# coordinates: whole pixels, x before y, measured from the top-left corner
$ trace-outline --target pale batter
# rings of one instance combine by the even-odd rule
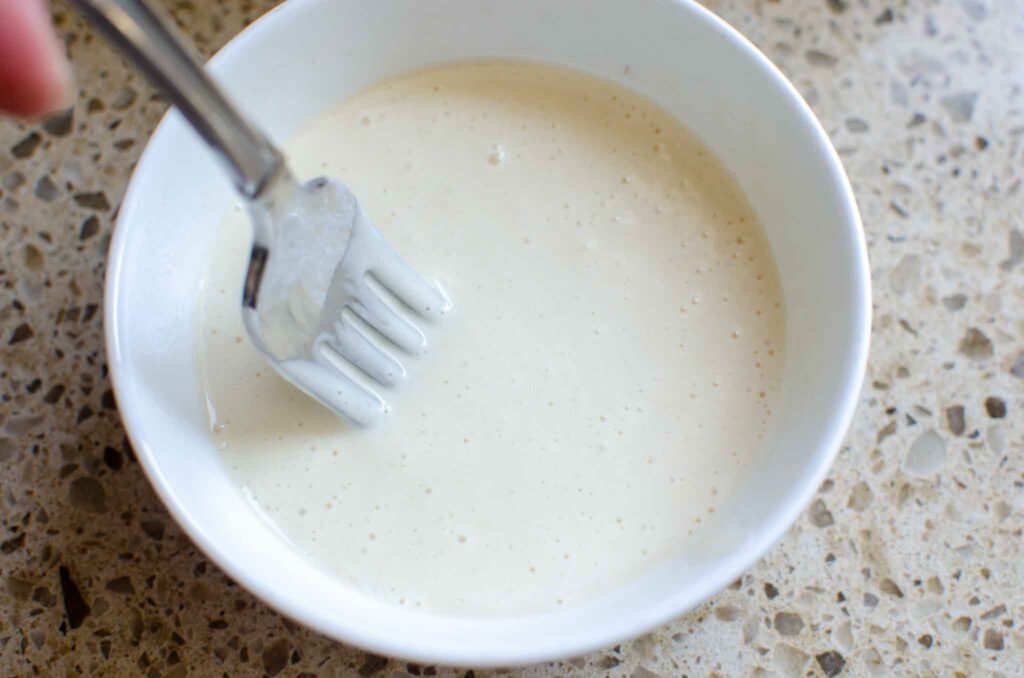
[[[674,552],[730,492],[758,448],[780,378],[784,329],[779,286],[773,261],[756,217],[734,181],[707,149],[661,108],[617,85],[565,70],[519,62],[445,66],[388,80],[356,96],[317,120],[286,147],[297,176],[333,175],[348,184],[393,246],[423,275],[440,281],[456,307],[443,322],[425,327],[431,350],[419,361],[402,356],[410,374],[405,383],[384,395],[394,408],[385,424],[366,430],[351,428],[280,378],[248,342],[241,321],[239,299],[250,234],[245,213],[236,207],[223,226],[205,286],[202,363],[217,444],[238,485],[289,541],[344,582],[395,604],[449,612],[501,614],[572,604],[628,580]]]

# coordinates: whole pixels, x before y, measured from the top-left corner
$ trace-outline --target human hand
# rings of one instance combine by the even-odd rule
[[[51,25],[51,19],[45,0],[0,0],[0,111],[27,118],[38,117],[68,104],[71,86],[70,70],[61,44]]]

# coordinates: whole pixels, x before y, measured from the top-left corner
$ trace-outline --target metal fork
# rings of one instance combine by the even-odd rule
[[[254,236],[243,292],[243,317],[251,340],[281,375],[329,408],[359,425],[371,425],[389,409],[377,386],[391,387],[407,375],[404,367],[389,346],[414,355],[426,350],[426,336],[408,317],[409,313],[425,320],[437,319],[451,307],[442,289],[425,281],[391,248],[360,207],[354,195],[340,182],[323,177],[300,185],[288,170],[283,154],[234,107],[157,15],[140,0],[72,0],[72,4],[152,81],[224,161],[241,196],[246,200],[252,219]]]

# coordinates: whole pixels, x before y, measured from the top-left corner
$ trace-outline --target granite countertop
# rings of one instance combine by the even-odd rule
[[[835,465],[809,509],[766,558],[709,603],[641,639],[582,658],[522,670],[532,676],[654,676],[1024,675],[1024,19],[1019,0],[708,0],[706,4],[755,42],[788,74],[819,116],[846,164],[863,214],[875,285],[873,347],[858,414]],[[107,376],[101,328],[104,261],[112,224],[134,163],[165,107],[152,91],[60,4],[54,14],[74,60],[80,96],[71,112],[34,125],[0,121],[0,357],[0,475],[2,486],[0,673],[7,675],[221,676],[484,676],[500,673],[408,665],[333,643],[280,617],[226,578],[178,531],[149,486],[125,439]],[[274,3],[265,0],[164,3],[207,55]]]

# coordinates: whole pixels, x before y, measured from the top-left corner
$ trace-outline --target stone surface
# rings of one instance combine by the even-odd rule
[[[525,676],[836,675],[1024,675],[1024,238],[1024,13],[1016,0],[705,0],[707,4],[767,52],[815,109],[846,165],[863,214],[876,288],[872,353],[860,408],[838,459],[809,511],[759,564],[705,605],[638,640],[585,657],[517,671]],[[7,675],[220,676],[490,676],[496,673],[411,665],[335,644],[280,617],[224,577],[176,528],[151,490],[125,441],[107,378],[101,335],[103,270],[112,221],[134,164],[165,107],[158,96],[59,4],[54,14],[73,58],[79,93],[73,110],[44,123],[0,122],[0,394],[1,574],[8,595],[0,599],[0,673]],[[206,55],[272,5],[269,1],[166,2],[165,6]]]

